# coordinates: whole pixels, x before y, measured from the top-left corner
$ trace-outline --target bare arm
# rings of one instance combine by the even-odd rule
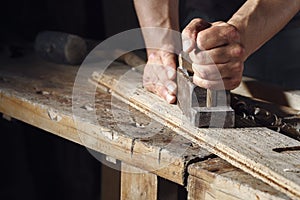
[[[139,20],[141,27],[159,27],[170,28],[174,30],[178,30],[179,29],[178,16],[178,0],[134,0],[134,3]]]
[[[157,94],[170,103],[174,103],[176,99],[176,85],[174,81],[176,74],[176,56],[173,52],[181,48],[181,44],[180,37],[174,37],[174,36],[171,30],[179,31],[178,6],[178,0],[133,0],[141,28],[148,27],[166,28],[167,29],[157,31],[157,29],[142,31],[145,42],[147,48],[148,60],[144,70],[143,83],[144,87],[150,91]],[[152,49],[148,47],[159,47],[159,49]]]
[[[194,82],[201,87],[210,88],[217,88],[234,89],[240,84],[245,60],[253,53],[285,26],[300,9],[300,0],[248,0],[242,6],[232,17],[228,22],[218,22],[212,23],[210,28],[198,30],[199,24],[204,23],[202,19],[195,19],[184,29],[182,38],[186,38],[190,41],[188,46],[183,46],[184,50],[189,53],[193,63],[193,68],[195,73],[194,78]],[[201,49],[200,52],[195,51],[195,47]]]
[[[227,23],[235,26],[238,30],[240,34],[241,38],[241,42],[245,49],[245,54],[247,58],[250,55],[260,47],[267,41],[272,37],[285,26],[300,9],[300,0],[248,0],[232,17]]]

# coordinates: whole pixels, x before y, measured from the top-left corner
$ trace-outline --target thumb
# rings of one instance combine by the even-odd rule
[[[182,44],[183,50],[184,52],[188,52],[192,51],[195,47],[196,46],[196,42],[197,36],[199,32],[208,28],[212,25],[211,24],[200,18],[195,18],[197,19],[194,19],[186,26],[182,32]]]

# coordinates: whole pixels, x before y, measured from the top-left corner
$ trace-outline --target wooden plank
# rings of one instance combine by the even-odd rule
[[[157,192],[158,184],[157,177],[156,175],[140,169],[129,165],[123,162],[122,164],[121,181],[121,200],[137,200],[135,199],[144,200],[156,200],[157,198]]]
[[[248,97],[250,97],[270,102],[280,105],[290,107],[300,111],[300,91],[289,91],[279,87],[280,86],[275,86],[270,84],[264,83],[248,77],[243,77],[242,83],[241,83],[239,87],[231,91],[233,93]]]
[[[41,61],[31,56],[23,58],[15,60],[11,59],[0,59],[0,111],[8,115],[67,139],[83,145],[146,170],[150,170],[157,166],[165,166],[153,172],[153,173],[181,185],[185,184],[186,170],[188,164],[205,158],[211,155],[194,143],[192,144],[181,136],[175,136],[174,132],[165,126],[155,137],[139,139],[119,129],[114,122],[111,112],[111,95],[105,93],[97,92],[95,106],[98,113],[98,123],[93,123],[86,109],[82,109],[83,117],[75,122],[80,124],[75,124],[71,107],[72,97],[72,92],[74,81],[78,67],[53,64]],[[132,109],[130,114],[135,118],[147,121],[148,117],[143,114]],[[175,137],[179,144],[172,147],[168,146],[170,140]],[[129,127],[132,126],[132,121],[124,119],[124,125]],[[145,155],[141,152],[152,152]],[[122,104],[117,108],[122,110]],[[185,146],[189,146],[188,150]],[[182,154],[182,150],[186,151]]]
[[[74,120],[72,108],[72,91],[78,67],[54,64],[41,61],[33,56],[29,56],[21,59],[5,59],[1,58],[0,79],[0,112],[69,140],[80,144],[110,156],[119,160],[123,160],[132,165],[154,173],[173,182],[183,185],[187,165],[191,160],[204,158],[212,154],[196,145],[191,146],[191,142],[183,137],[179,136],[165,126],[161,126],[158,133],[150,137],[145,138],[133,137],[136,130],[132,120],[137,119],[147,121],[148,117],[134,109],[130,109],[133,119],[124,118],[123,123],[125,127],[129,127],[127,132],[120,129],[116,122],[112,113],[111,100],[111,95],[106,93],[96,92],[96,100],[95,109],[98,113],[96,122],[92,119],[88,110],[80,107],[82,116]],[[120,105],[113,108],[123,113],[124,106]],[[171,146],[169,141],[176,141]]]
[[[281,191],[296,199],[300,198],[300,173],[287,173],[286,169],[292,169],[296,172],[299,167],[300,153],[299,151],[280,153],[274,151],[273,149],[281,147],[300,146],[300,142],[297,141],[273,131],[265,128],[219,129],[201,129],[191,126],[182,114],[181,110],[175,105],[169,105],[155,95],[144,90],[141,83],[142,75],[123,66],[123,69],[110,71],[108,69],[105,74],[94,73],[93,78],[97,83],[111,89],[114,95],[123,101],[154,119],[169,127],[176,132],[190,140],[208,149],[208,150],[226,160],[235,166],[242,169],[247,172],[269,184]]]
[[[255,178],[235,167],[234,167],[227,162],[219,158],[214,158],[205,161],[193,164],[188,167],[188,173],[189,173],[187,189],[188,191],[188,200],[207,199],[219,199],[226,200],[230,199],[234,200],[255,199],[265,200],[270,199],[278,200],[289,199],[287,196]]]
[[[107,166],[105,164],[101,166],[101,199],[118,200],[120,199],[120,178],[121,176],[120,171],[119,171]]]

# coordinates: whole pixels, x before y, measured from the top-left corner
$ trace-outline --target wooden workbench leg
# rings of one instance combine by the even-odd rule
[[[156,200],[157,198],[157,183],[158,183],[156,175],[129,165],[124,163],[122,163],[121,182],[121,196],[120,200],[152,200]]]
[[[215,200],[214,195],[208,195],[211,194],[207,191],[206,184],[202,182],[198,179],[196,177],[190,176],[188,178],[188,183],[187,187],[188,193],[188,200],[195,200],[199,199],[208,200]]]

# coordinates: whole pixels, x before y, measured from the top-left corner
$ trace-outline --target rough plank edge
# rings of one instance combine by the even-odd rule
[[[126,86],[117,84],[117,81],[108,75],[97,76],[97,74],[94,74],[93,80],[99,84],[111,89],[116,97],[133,107],[148,115],[152,118],[161,123],[167,126],[179,134],[185,137],[191,141],[200,145],[208,150],[212,153],[217,155],[231,163],[233,165],[260,179],[282,192],[287,194],[292,198],[296,199],[300,199],[300,190],[297,190],[300,186],[292,182],[281,175],[271,171],[265,173],[262,169],[266,168],[265,166],[261,165],[254,167],[249,167],[249,164],[236,158],[237,154],[233,151],[228,152],[220,151],[220,147],[217,147],[205,141],[200,137],[195,134],[191,134],[191,132],[197,133],[198,129],[192,128],[186,129],[186,127],[179,126],[170,120],[163,117],[156,113],[152,113],[146,108],[144,108],[142,103],[137,101],[133,99],[139,95],[132,95],[129,100],[122,92]],[[265,131],[274,132],[266,128],[259,128],[257,129],[253,129],[253,131]],[[209,131],[202,131],[208,134],[209,134]],[[248,128],[249,131],[253,128]],[[248,159],[248,161],[254,162]],[[273,133],[279,134],[275,132]],[[289,186],[287,184],[288,182]]]
[[[0,89],[0,112],[8,115],[16,119],[40,128],[61,137],[99,152],[113,157],[120,160],[126,160],[126,162],[134,166],[139,167],[143,166],[144,170],[151,171],[155,174],[162,177],[184,186],[184,180],[186,165],[187,161],[180,158],[173,158],[172,162],[165,167],[155,171],[153,170],[151,162],[142,162],[143,159],[136,157],[135,150],[134,148],[132,156],[132,147],[125,144],[127,142],[123,142],[129,140],[128,144],[132,144],[132,138],[130,138],[114,133],[114,138],[111,136],[112,132],[105,127],[96,126],[83,121],[82,122],[74,121],[73,117],[59,113],[59,120],[50,118],[48,111],[52,109],[46,106],[31,102],[25,99],[19,98],[14,95],[6,94]],[[148,159],[157,162],[160,149],[155,149]],[[135,147],[138,148],[143,149],[143,151],[149,151],[149,147],[141,142],[136,141]],[[166,159],[170,159],[171,155],[164,151],[165,153]],[[111,150],[112,145],[118,153],[115,153]],[[101,135],[95,135],[95,131],[101,132]],[[115,140],[122,140],[122,146]],[[83,130],[77,127],[85,127]],[[81,123],[76,125],[75,123]]]
[[[194,163],[188,167],[188,173],[189,173],[187,190],[189,191],[189,196],[203,197],[207,191],[212,196],[219,196],[216,194],[221,194],[229,199],[255,199],[268,200],[266,199],[282,200],[291,199],[284,194],[267,185],[259,180],[244,172],[239,169],[235,168],[225,161],[219,158],[212,158],[214,159],[207,160],[200,163]],[[197,187],[197,183],[202,183],[199,185]],[[254,183],[255,187],[252,187]],[[194,197],[189,199],[195,199]]]

